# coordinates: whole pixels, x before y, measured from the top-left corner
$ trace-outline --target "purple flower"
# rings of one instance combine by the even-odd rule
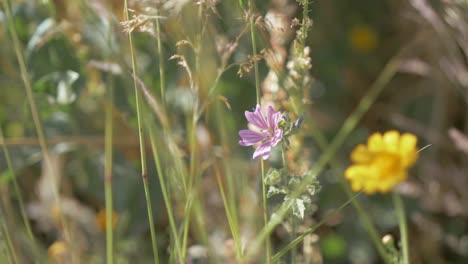
[[[274,110],[272,106],[268,106],[266,117],[262,111],[260,105],[257,105],[253,112],[245,111],[245,115],[250,124],[257,128],[254,130],[242,130],[238,132],[241,139],[238,143],[242,146],[251,146],[258,143],[262,143],[255,151],[252,158],[255,159],[261,156],[264,160],[268,159],[272,147],[276,146],[280,142],[283,137],[283,130],[278,126],[279,121],[283,119],[283,117],[281,113]]]

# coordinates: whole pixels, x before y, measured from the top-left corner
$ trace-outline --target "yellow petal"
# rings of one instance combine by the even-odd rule
[[[384,134],[383,139],[385,143],[385,150],[391,152],[398,152],[398,150],[400,146],[399,144],[400,136],[399,132],[392,130],[393,131],[389,131]]]
[[[359,171],[358,166],[351,166],[346,169],[345,174],[346,179],[353,179],[357,174],[358,176]]]
[[[351,180],[356,179],[362,181],[368,177],[367,175],[369,175],[369,167],[364,165],[352,165],[345,171],[345,175],[347,179]]]
[[[356,163],[369,163],[372,159],[372,155],[368,150],[366,146],[362,144],[360,144],[352,151],[351,156],[351,160]]]
[[[362,185],[361,183],[357,181],[353,181],[351,185],[352,190],[355,192],[357,192],[361,190],[362,189]]]
[[[417,137],[415,135],[408,133],[406,133],[402,135],[400,141],[400,151],[403,152],[408,152],[416,150],[417,141]]]
[[[381,134],[377,132],[377,133],[372,134],[368,139],[368,150],[372,152],[377,152],[384,151],[385,149],[385,145]]]
[[[374,182],[370,181],[372,182],[366,182],[363,187],[363,190],[366,194],[371,195],[375,193],[376,191],[376,187],[379,186],[374,183]]]
[[[402,165],[406,168],[410,167],[416,160],[418,156],[417,149],[417,138],[414,134],[406,133],[401,136],[400,143],[400,148],[399,150],[402,162]]]

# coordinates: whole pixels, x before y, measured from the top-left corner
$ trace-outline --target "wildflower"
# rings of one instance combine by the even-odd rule
[[[279,124],[283,119],[283,115],[279,112],[275,111],[272,106],[268,106],[266,117],[262,111],[260,105],[257,105],[253,112],[245,111],[245,115],[250,124],[254,126],[256,130],[242,130],[238,132],[241,139],[238,143],[242,146],[251,146],[258,143],[262,143],[255,151],[253,155],[253,160],[261,156],[264,160],[268,159],[272,147],[276,146],[283,138],[283,130]]]
[[[384,134],[379,133],[375,133],[369,137],[367,146],[362,144],[358,145],[351,154],[351,159],[354,164],[345,171],[346,178],[350,181],[353,191],[363,191],[368,194],[372,194],[376,192],[384,193],[390,191],[394,186],[407,178],[407,170],[414,164],[418,157],[417,146],[417,139],[415,135],[407,133],[401,135],[396,131],[389,131]]]
[[[364,25],[356,25],[350,30],[349,36],[351,47],[355,50],[359,52],[368,52],[374,50],[378,45],[378,37],[376,33],[370,26]]]
[[[105,209],[101,209],[96,216],[96,224],[99,230],[104,231],[102,232],[106,231],[107,221],[106,217],[106,213]],[[113,211],[111,216],[112,220],[112,229],[114,229],[117,223],[118,219],[118,214]]]
[[[58,263],[62,263],[65,260],[68,253],[68,251],[67,247],[64,242],[60,241],[55,241],[48,249],[48,254],[50,258],[54,261]]]

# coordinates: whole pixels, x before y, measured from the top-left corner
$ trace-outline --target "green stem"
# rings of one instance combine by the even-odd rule
[[[225,177],[227,184],[227,190],[228,194],[226,195],[219,170],[220,170],[215,162],[215,170],[217,178],[220,191],[231,231],[235,243],[237,258],[240,263],[244,263],[244,261],[242,253],[242,249],[239,231],[238,222],[237,208],[236,187],[234,182],[234,178],[231,174],[231,172],[228,167],[228,163],[229,157],[223,156],[222,163],[225,173]],[[229,153],[228,148],[226,144],[228,138],[226,128],[222,125],[224,121],[222,114],[221,104],[219,101],[215,103],[216,110],[215,114],[217,119],[218,125],[217,127],[219,131],[220,136],[220,140],[222,146],[223,154]]]
[[[156,133],[153,124],[148,125],[148,129],[150,137],[150,142],[156,167],[165,205],[169,220],[170,229],[172,233],[173,238],[176,252],[179,258],[179,262],[182,263],[182,255],[180,249],[180,243],[175,220],[173,213],[174,210],[171,199],[168,192],[166,183],[162,168],[158,150],[155,138]]]
[[[229,226],[235,243],[236,251],[236,257],[238,261],[242,263],[243,262],[242,258],[242,251],[240,243],[240,239],[238,231],[236,226],[237,222],[235,221],[231,212],[230,206],[227,200],[227,199],[221,178],[221,177],[218,166],[216,164],[215,167],[215,173],[218,185],[223,202]]]
[[[255,79],[256,97],[257,104],[260,104],[260,94],[261,96],[260,85],[259,72],[257,58],[257,53],[256,34],[254,18],[255,18],[253,11],[254,12],[252,1],[253,0],[249,0],[248,5],[249,3],[249,19],[251,35],[252,49],[253,54],[254,72]]]
[[[188,235],[193,205],[196,196],[193,184],[195,180],[196,175],[196,161],[195,163],[196,155],[196,117],[195,115],[196,111],[194,108],[191,123],[187,125],[189,132],[190,138],[189,142],[190,148],[190,158],[188,186],[187,191],[186,198],[185,213],[185,217],[183,225],[182,255],[184,262],[186,258]]]
[[[396,192],[393,192],[393,200],[395,208],[397,213],[400,231],[400,236],[401,246],[402,250],[403,264],[410,264],[409,250],[408,239],[407,225],[404,206],[401,196]]]
[[[249,20],[251,35],[252,50],[253,54],[254,72],[255,79],[256,99],[257,104],[260,105],[261,101],[260,98],[261,94],[260,87],[260,81],[258,65],[257,56],[257,51],[256,34],[254,18],[255,18],[254,13],[254,8],[252,0],[248,0],[249,16]],[[263,210],[264,225],[267,226],[268,222],[268,212],[267,197],[266,192],[267,194],[267,189],[265,183],[265,176],[266,178],[263,158],[261,161],[262,190]],[[270,237],[268,236],[265,241],[266,262],[269,264],[271,263],[271,246]],[[243,7],[243,3],[241,0],[240,3],[241,7]]]
[[[303,10],[302,29],[302,35],[301,42],[302,48],[304,48],[306,43],[307,37],[307,30],[309,27],[305,24],[308,23],[309,16],[308,15],[308,10],[309,0],[304,0],[303,6]]]
[[[17,197],[21,216],[26,229],[27,234],[31,241],[33,245],[33,250],[34,254],[39,261],[40,258],[39,249],[36,241],[30,224],[28,219],[24,205],[23,197],[18,184],[17,177],[16,173],[15,173],[13,165],[9,151],[6,144],[5,145],[5,140],[2,127],[0,127],[0,140],[7,164],[8,169],[11,175],[13,184],[14,191]]]
[[[267,195],[267,191],[265,182],[266,178],[264,164],[263,158],[261,161],[261,167],[262,185],[262,189],[263,209],[263,217],[265,228],[268,224],[268,212]],[[269,234],[265,241],[266,259],[268,264],[272,263],[271,262],[271,247]]]
[[[137,117],[138,125],[138,129],[140,148],[141,167],[142,171],[142,177],[144,188],[146,202],[147,208],[150,231],[152,244],[152,248],[154,257],[154,263],[159,263],[159,259],[155,229],[153,218],[151,197],[148,184],[148,176],[146,164],[145,142],[144,137],[144,132],[142,126],[142,103],[140,97],[140,92],[138,88],[137,79],[137,69],[135,52],[133,44],[133,39],[132,34],[130,31],[128,35],[131,57],[133,75],[133,79],[135,94]],[[124,17],[127,22],[129,20],[128,1],[124,0]]]
[[[5,238],[7,246],[6,251],[7,253],[7,257],[10,259],[10,263],[20,263],[18,260],[15,248],[14,247],[9,230],[8,226],[7,228],[6,217],[3,217],[3,215],[4,214],[0,215],[1,228],[2,236]],[[13,261],[11,261],[12,258]]]
[[[297,232],[297,221],[294,215],[291,215],[291,241],[292,243],[295,239]],[[295,244],[291,249],[291,263],[297,263],[297,248]]]
[[[283,141],[282,148],[282,158],[284,175],[287,177],[289,176],[289,171],[286,157],[286,153],[287,149],[286,150],[286,145]],[[297,232],[297,223],[296,216],[293,214],[290,215],[291,229],[291,242],[295,240]],[[294,246],[291,250],[291,263],[296,263],[297,261],[297,248]],[[284,184],[288,185],[287,184],[287,180],[289,179],[285,178],[286,182]]]
[[[112,80],[111,73],[109,73],[108,92],[108,98],[106,104],[105,127],[105,162],[104,175],[105,201],[106,223],[106,248],[107,264],[114,264],[113,257],[113,202],[112,179],[113,150],[113,102],[114,98],[113,91],[113,84]]]
[[[161,92],[161,101],[163,105],[164,110],[165,108],[165,71],[164,56],[162,47],[161,34],[160,24],[159,13],[159,9],[156,14],[157,18],[156,19],[156,29],[157,47],[159,59],[160,86]]]

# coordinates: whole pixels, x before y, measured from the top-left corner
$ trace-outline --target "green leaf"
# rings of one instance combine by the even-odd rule
[[[297,198],[292,201],[292,199],[290,196],[286,196],[284,200],[287,204],[288,202],[293,214],[297,217],[302,220],[304,219],[305,211],[307,208],[307,206],[311,204],[311,202],[310,198],[306,196],[302,196],[299,198]]]
[[[280,182],[281,176],[280,171],[279,171],[276,169],[271,168],[267,173],[266,177],[265,178],[265,184],[268,185],[274,185]]]
[[[267,194],[267,198],[269,198],[275,195],[280,194],[287,194],[287,190],[284,188],[278,188],[274,186],[269,186],[269,188]]]

